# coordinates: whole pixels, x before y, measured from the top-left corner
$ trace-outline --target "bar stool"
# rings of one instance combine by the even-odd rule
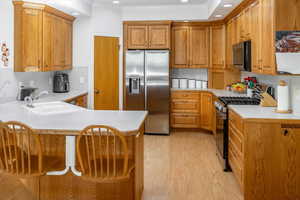
[[[94,181],[100,183],[112,183],[124,181],[128,180],[132,171],[134,168],[134,163],[133,159],[129,157],[129,151],[127,142],[125,136],[117,130],[111,127],[99,125],[97,126],[90,126],[84,129],[77,138],[77,145],[76,143],[77,154],[80,170],[82,173],[81,177],[90,181]]]
[[[12,122],[2,123],[0,121],[0,171],[9,174],[17,176],[26,177],[32,177],[41,176],[46,174],[48,168],[53,168],[58,163],[58,159],[43,156],[43,151],[39,135],[33,130],[25,124],[18,122],[10,121]]]

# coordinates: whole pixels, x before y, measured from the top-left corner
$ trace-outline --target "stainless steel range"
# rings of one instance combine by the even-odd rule
[[[224,171],[231,171],[230,168],[228,160],[228,145],[229,141],[228,130],[228,105],[259,105],[260,103],[260,99],[245,97],[219,97],[217,101],[215,101],[216,114],[217,120],[216,118],[217,125],[216,138],[217,150],[217,154],[222,164]]]

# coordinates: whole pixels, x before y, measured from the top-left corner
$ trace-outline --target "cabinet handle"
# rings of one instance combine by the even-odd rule
[[[283,135],[286,136],[290,133],[289,132],[286,128],[283,132]]]

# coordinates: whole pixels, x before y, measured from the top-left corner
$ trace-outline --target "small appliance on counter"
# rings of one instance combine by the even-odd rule
[[[24,101],[25,97],[31,96],[37,89],[37,88],[30,87],[26,87],[22,85],[20,85],[19,90],[17,96],[17,100],[20,101]]]
[[[180,79],[179,82],[180,88],[183,89],[187,89],[188,87],[188,79]]]
[[[70,91],[70,85],[69,78],[68,74],[60,72],[56,72],[53,79],[53,92],[56,93],[66,93]]]
[[[172,88],[178,89],[179,87],[179,79],[172,79]]]

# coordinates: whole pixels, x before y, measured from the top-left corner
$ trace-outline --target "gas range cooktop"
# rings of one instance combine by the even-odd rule
[[[228,104],[233,105],[259,105],[260,103],[260,99],[253,98],[247,97],[219,97],[219,99],[224,105],[225,106],[230,105]]]

